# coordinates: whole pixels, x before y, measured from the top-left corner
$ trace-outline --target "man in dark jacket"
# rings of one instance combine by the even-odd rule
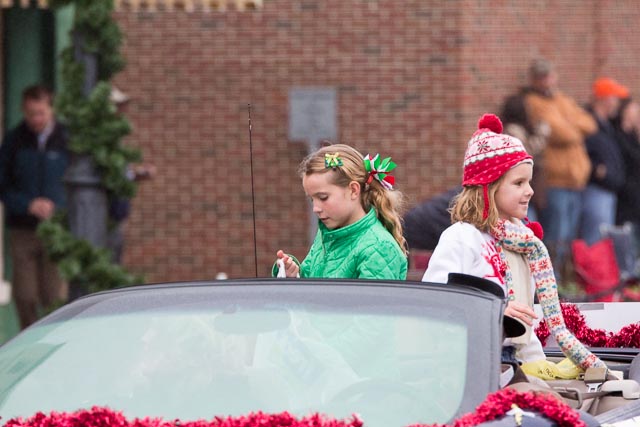
[[[56,265],[49,260],[41,242],[36,233],[36,228],[41,221],[51,218],[58,209],[65,207],[66,201],[65,189],[62,179],[69,162],[69,154],[67,149],[68,133],[65,127],[55,120],[52,104],[54,95],[43,86],[31,86],[24,90],[22,100],[23,121],[6,135],[0,149],[0,197],[5,204],[6,216],[13,267],[13,292],[22,329],[37,320],[39,309],[58,301],[66,301],[68,293],[67,285],[60,277]]]
[[[587,186],[583,192],[582,208],[580,226],[580,236],[590,245],[601,239],[600,226],[615,224],[617,199],[617,194],[624,184],[625,176],[625,166],[615,130],[610,121],[617,111],[621,100],[629,95],[627,88],[610,78],[598,78],[593,85],[593,100],[590,106],[589,110],[598,124],[598,131],[586,138],[586,147],[592,164],[591,175]]]
[[[404,223],[404,236],[410,249],[417,249],[434,250],[443,231],[451,225],[451,216],[448,210],[452,200],[456,195],[462,191],[462,186],[456,186],[420,204],[405,214],[403,219]]]

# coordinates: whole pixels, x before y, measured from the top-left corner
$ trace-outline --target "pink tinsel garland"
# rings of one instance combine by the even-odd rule
[[[561,306],[564,319],[566,326],[576,337],[581,342],[586,346],[595,347],[622,348],[640,348],[640,322],[633,323],[622,328],[617,333],[607,332],[601,329],[593,329],[587,326],[585,319],[575,304],[562,303]],[[540,322],[534,332],[543,344],[551,334],[545,322]]]
[[[141,427],[362,427],[363,423],[355,414],[350,420],[337,420],[317,414],[310,415],[299,419],[287,412],[276,414],[266,414],[261,412],[253,413],[245,416],[231,417],[216,417],[210,421],[201,420],[197,421],[182,421],[178,420],[166,421],[159,418],[148,418],[129,420],[120,413],[107,408],[94,407],[89,410],[80,410],[73,413],[66,413],[52,412],[48,415],[40,412],[25,420],[21,418],[9,420],[4,427]]]
[[[287,412],[277,414],[253,413],[245,416],[231,417],[216,417],[212,420],[186,421],[175,420],[167,421],[157,418],[148,418],[129,420],[120,413],[106,408],[94,407],[89,410],[80,410],[73,413],[65,413],[53,412],[48,415],[40,412],[27,419],[17,418],[8,421],[4,427],[178,427],[363,427],[364,423],[355,415],[348,420],[336,420],[326,416],[315,414],[301,418],[297,418]],[[425,425],[415,425],[411,427],[470,427],[502,417],[515,406],[525,411],[534,412],[556,422],[559,427],[585,427],[584,422],[580,420],[579,414],[567,405],[548,394],[531,392],[523,393],[507,388],[488,395],[485,401],[477,407],[474,413],[466,414],[447,426],[441,424]]]
[[[485,401],[477,407],[475,412],[462,416],[449,425],[438,424],[426,425],[415,425],[410,427],[472,427],[488,421],[500,418],[512,409],[514,405],[524,411],[533,412],[539,415],[543,415],[556,423],[560,427],[586,427],[585,423],[580,419],[579,413],[550,394],[530,392],[522,393],[506,388],[489,395]]]

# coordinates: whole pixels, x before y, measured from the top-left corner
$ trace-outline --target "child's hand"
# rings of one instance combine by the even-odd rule
[[[504,312],[505,315],[515,318],[521,321],[530,326],[533,324],[533,320],[538,318],[533,309],[527,305],[519,302],[514,301],[510,301],[507,306]]]
[[[280,249],[277,253],[278,258],[283,260],[285,268],[286,277],[299,277],[299,266],[294,262],[292,258],[288,256]]]

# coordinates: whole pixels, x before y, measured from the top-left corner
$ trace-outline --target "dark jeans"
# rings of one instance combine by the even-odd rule
[[[117,264],[121,264],[124,244],[124,222],[119,222],[112,227],[114,228],[109,231],[107,238],[107,247],[111,252],[111,261]]]
[[[595,185],[589,185],[584,191],[582,195],[582,211],[580,227],[580,237],[585,240],[588,245],[591,245],[602,239],[601,229],[601,225],[614,225],[616,217],[617,198],[617,194]]]
[[[582,209],[582,191],[557,188],[547,188],[547,205],[544,210],[540,213],[544,232],[544,240],[550,252],[556,278],[559,283],[562,279],[561,274],[570,257],[570,246],[572,241],[577,238],[580,216]]]

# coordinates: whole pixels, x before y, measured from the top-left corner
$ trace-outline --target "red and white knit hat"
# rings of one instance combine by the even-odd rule
[[[524,162],[533,164],[532,156],[527,153],[521,141],[514,137],[502,134],[503,126],[499,118],[492,114],[484,114],[478,122],[478,129],[473,135],[469,142],[465,155],[463,169],[463,186],[474,186],[479,185],[483,186],[484,196],[484,205],[483,218],[487,218],[489,209],[488,185],[497,180],[509,170],[515,166]]]

